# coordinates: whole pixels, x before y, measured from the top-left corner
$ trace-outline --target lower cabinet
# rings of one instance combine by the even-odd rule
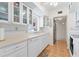
[[[43,36],[42,36],[28,40],[28,57],[35,57],[39,55],[42,51],[48,44],[47,42],[48,38],[47,37],[49,36],[45,35]]]
[[[0,56],[3,57],[27,57],[27,41],[22,41],[24,42],[20,42],[9,46],[3,47],[0,49]]]
[[[74,48],[73,46],[74,50],[73,48],[74,53],[73,51],[73,57],[79,57],[79,46],[78,48],[79,44],[79,39],[77,38],[73,38],[73,42]]]
[[[43,35],[41,36],[29,39],[25,41],[20,42],[15,44],[13,44],[3,47],[0,48],[0,57],[37,57],[48,44],[47,41],[48,43],[48,35]]]
[[[20,48],[22,49],[18,49],[18,50],[11,54],[5,55],[8,57],[27,57],[27,53],[25,49],[26,48]]]

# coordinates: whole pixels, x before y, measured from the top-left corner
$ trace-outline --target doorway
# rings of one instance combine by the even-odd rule
[[[66,40],[66,36],[67,38],[66,33],[67,35],[66,28],[66,22],[67,16],[61,16],[57,17],[54,17],[53,20],[54,24],[53,29],[53,44],[55,44],[57,40]]]

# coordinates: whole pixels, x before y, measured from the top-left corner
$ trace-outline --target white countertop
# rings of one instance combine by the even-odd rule
[[[20,42],[26,40],[37,37],[43,35],[47,34],[45,32],[33,33],[20,32],[15,32],[17,33],[13,33],[9,35],[5,35],[5,40],[1,41],[0,42],[0,47],[1,47],[12,44]]]

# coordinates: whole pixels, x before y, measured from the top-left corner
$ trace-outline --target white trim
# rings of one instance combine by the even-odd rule
[[[73,56],[70,50],[71,49],[68,49],[70,54],[70,58],[71,57]]]
[[[8,23],[8,21],[1,19],[0,18],[0,23]]]

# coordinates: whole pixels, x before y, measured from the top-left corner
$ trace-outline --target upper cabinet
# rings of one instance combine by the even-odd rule
[[[44,20],[43,18],[44,22],[43,25],[44,23],[44,27],[47,26],[49,26],[50,22],[49,17],[48,16],[44,16]]]
[[[32,11],[33,10],[29,9],[29,24],[32,24]]]
[[[23,7],[22,15],[23,19],[23,23],[27,24],[27,8],[24,4]]]
[[[28,9],[26,5],[23,3],[18,2],[14,2],[13,5],[13,23],[20,24],[25,24],[26,26],[27,22],[27,12],[28,14],[27,9]]]
[[[19,23],[20,21],[20,3],[18,2],[14,2],[13,5],[13,10],[14,8],[13,13],[13,18],[14,22],[15,22]]]
[[[0,21],[8,21],[8,13],[9,15],[8,10],[8,2],[0,2]]]
[[[39,31],[40,29],[40,24],[42,24],[42,22],[40,23],[41,20],[39,19],[41,19],[40,16],[33,12],[33,16],[32,19],[34,31]]]
[[[36,8],[38,7],[35,6],[33,7],[37,9],[33,9],[32,6],[31,7],[27,5],[27,4],[31,5],[28,3],[20,2],[0,2],[0,22],[5,21],[9,24],[13,24],[18,25],[16,24],[25,25],[29,24],[28,27],[30,26],[34,27],[34,30],[37,31],[38,31],[39,28],[38,28],[40,24],[39,23],[39,19],[41,15],[40,16],[40,12],[38,13],[36,13],[40,10]],[[34,5],[34,4],[33,3],[33,5]],[[35,11],[35,12],[34,13],[34,11]]]

